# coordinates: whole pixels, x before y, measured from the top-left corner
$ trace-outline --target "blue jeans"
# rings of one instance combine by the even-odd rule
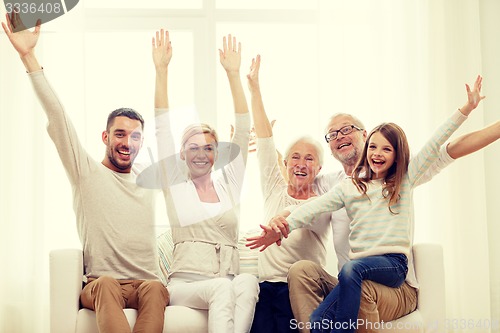
[[[284,333],[299,332],[296,330],[291,330],[291,320],[294,318],[290,303],[289,296],[288,284],[284,282],[269,282],[265,281],[258,284],[260,288],[259,295],[259,299],[256,305],[254,319],[250,333],[265,333],[269,332],[278,333]]]
[[[312,314],[310,319],[313,326],[310,333],[327,332],[355,332],[357,325],[357,318],[359,310],[361,294],[361,285],[363,280],[370,280],[384,285],[390,287],[399,287],[405,280],[408,269],[408,264],[407,257],[403,254],[385,254],[352,260],[346,263],[342,268],[338,277],[339,283],[327,296]]]

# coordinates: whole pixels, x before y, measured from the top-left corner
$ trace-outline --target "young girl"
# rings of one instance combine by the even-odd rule
[[[378,126],[369,134],[361,158],[356,167],[351,178],[344,181],[327,193],[297,208],[287,218],[277,217],[272,220],[269,226],[261,226],[265,230],[261,236],[248,239],[250,248],[265,247],[280,240],[281,233],[287,238],[288,231],[311,224],[317,215],[329,211],[336,211],[344,206],[352,221],[350,227],[350,261],[343,266],[338,278],[339,283],[311,315],[311,332],[355,332],[360,301],[361,285],[363,280],[370,280],[391,287],[398,287],[404,282],[408,268],[407,260],[412,244],[409,219],[413,188],[420,184],[419,179],[438,156],[440,147],[462,123],[484,97],[480,96],[482,78],[478,76],[472,92],[467,84],[468,102],[451,116],[437,131],[419,153],[410,161],[408,142],[402,129],[394,123],[385,123]]]

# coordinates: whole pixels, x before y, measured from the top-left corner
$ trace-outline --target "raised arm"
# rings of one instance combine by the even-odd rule
[[[259,165],[261,172],[261,185],[263,194],[265,198],[269,197],[273,191],[280,193],[288,182],[288,175],[284,164],[282,155],[276,150],[273,138],[273,125],[275,121],[270,122],[265,111],[260,89],[259,74],[261,59],[259,54],[252,61],[249,74],[247,74],[248,83],[248,87],[251,94],[251,106],[254,125],[255,135],[257,139],[257,154]],[[273,214],[276,212],[270,212]]]
[[[174,157],[176,153],[171,129],[168,94],[168,67],[172,57],[172,48],[169,33],[167,30],[162,29],[156,32],[155,37],[152,38],[152,56],[156,74],[155,81],[155,95],[154,100],[156,136],[158,153],[158,157],[160,161],[160,176],[163,190],[167,189],[170,184],[176,181],[178,177],[182,174],[178,166]],[[167,190],[163,192],[167,195]]]
[[[260,89],[259,76],[261,58],[258,54],[255,59],[252,59],[252,63],[251,65],[249,74],[247,76],[248,81],[248,85],[251,95],[251,105],[252,113],[254,124],[255,131],[257,138],[267,138],[272,136],[272,124],[270,123],[264,108],[262,97]]]
[[[235,37],[230,36],[223,38],[223,50],[219,49],[220,61],[226,72],[228,78],[233,99],[234,109],[235,113],[240,114],[248,113],[248,108],[240,77],[241,55],[241,43],[237,43]]]
[[[429,180],[429,174],[436,174],[440,168],[440,151],[442,146],[460,125],[465,121],[467,116],[472,112],[485,97],[481,95],[482,81],[482,77],[478,75],[474,84],[473,90],[466,83],[467,101],[462,108],[457,111],[442,125],[437,129],[432,137],[415,157],[411,161],[408,170],[409,179],[412,186],[417,186]]]
[[[481,100],[482,100],[486,97],[485,96],[481,96],[482,82],[482,76],[478,75],[475,82],[472,91],[468,84],[465,84],[468,99],[464,106],[460,109],[461,112],[466,116],[467,116],[477,107]]]
[[[500,120],[480,130],[469,133],[462,136],[450,142],[447,147],[447,152],[453,159],[457,159],[461,157],[465,156],[483,148],[499,139],[500,139]]]
[[[156,37],[152,37],[152,55],[156,73],[155,90],[155,110],[162,109],[168,111],[169,106],[168,95],[168,68],[172,55],[172,49],[169,34],[169,32],[162,29],[156,32]]]
[[[26,29],[18,14],[13,12],[10,17],[6,14],[6,23],[2,22],[2,27],[14,48],[18,53],[27,71],[34,90],[47,116],[48,121],[47,130],[49,135],[54,143],[69,179],[72,184],[76,184],[79,177],[85,177],[92,172],[93,160],[82,147],[72,123],[65,111],[61,102],[45,77],[44,73],[35,56],[35,48],[40,34],[41,26],[41,22],[39,19],[33,32]],[[30,116],[28,111],[26,116]]]
[[[248,155],[248,147],[250,128],[250,117],[240,75],[241,57],[241,43],[237,43],[236,38],[229,35],[223,38],[223,48],[219,50],[220,62],[226,72],[228,78],[234,105],[235,119],[235,130],[231,141],[238,146],[242,157],[243,165],[231,163],[229,168],[237,168],[233,170],[238,176],[237,184],[241,184],[243,180],[244,168]]]
[[[29,73],[40,70],[41,68],[35,55],[35,48],[40,34],[41,26],[41,22],[39,19],[33,32],[32,32],[24,28],[24,25],[20,18],[19,14],[13,11],[10,17],[6,13],[6,23],[2,21],[2,27],[10,41],[19,55],[26,69]],[[14,32],[14,29],[19,29],[19,32]]]

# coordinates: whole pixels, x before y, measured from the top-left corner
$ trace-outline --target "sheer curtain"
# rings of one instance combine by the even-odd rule
[[[281,151],[294,136],[308,133],[320,141],[329,116],[337,112],[353,113],[363,120],[368,129],[383,121],[394,121],[404,128],[415,153],[438,125],[466,100],[465,83],[472,83],[477,74],[483,74],[486,99],[454,136],[478,129],[498,119],[500,100],[500,44],[498,40],[500,5],[497,0],[447,0],[429,1],[373,0],[275,1],[211,0],[187,2],[184,9],[174,2],[144,1],[143,9],[137,9],[137,3],[87,0],[66,15],[44,26],[37,53],[51,82],[69,113],[85,146],[98,161],[105,149],[99,139],[107,113],[117,106],[132,106],[150,115],[152,106],[153,67],[148,49],[152,33],[161,26],[172,30],[174,51],[170,86],[172,107],[187,113],[196,111],[201,119],[217,126],[221,138],[228,138],[232,104],[228,86],[217,53],[223,35],[233,32],[243,44],[242,81],[253,56],[262,54],[261,79],[265,105],[271,119],[276,119],[275,137]],[[45,130],[46,119],[35,98],[20,61],[2,31],[0,35],[0,133],[2,145],[2,162],[0,166],[0,332],[48,332],[48,253],[51,249],[80,246],[74,221],[70,188],[56,152]],[[496,143],[483,151],[456,161],[433,180],[416,190],[416,242],[441,242],[445,256],[448,331],[475,332],[499,332],[500,308],[500,245],[496,238],[499,233],[500,208],[496,191],[500,186],[498,170],[500,144]],[[256,171],[250,156],[248,182],[244,196],[244,229],[257,226],[261,217],[252,214],[261,203]],[[323,173],[340,167],[327,152]],[[159,212],[159,227],[163,227],[164,214]]]

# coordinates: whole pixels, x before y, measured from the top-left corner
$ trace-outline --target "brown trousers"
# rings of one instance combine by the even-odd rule
[[[81,292],[80,299],[83,306],[96,312],[97,325],[100,333],[130,333],[131,329],[123,311],[124,308],[132,308],[138,310],[138,316],[133,331],[135,333],[160,333],[163,331],[165,307],[169,302],[169,295],[167,289],[160,281],[146,280],[118,280],[105,276],[95,279],[91,277]]]
[[[293,313],[301,333],[310,333],[307,325],[310,315],[330,292],[338,282],[337,278],[330,275],[319,264],[306,260],[301,260],[292,265],[289,270],[288,277],[289,296]],[[405,282],[401,287],[395,288],[388,287],[368,280],[364,280],[362,286],[361,301],[358,319],[366,323],[377,323],[382,321],[386,322],[394,320],[403,316],[415,310],[417,305],[417,293],[416,289],[410,286]],[[368,324],[357,329],[357,333],[373,333],[377,331],[372,328],[377,326]]]

